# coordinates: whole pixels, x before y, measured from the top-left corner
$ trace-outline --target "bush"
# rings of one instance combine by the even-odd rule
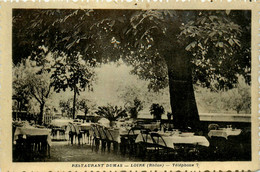
[[[138,117],[138,113],[143,109],[143,102],[136,97],[129,107],[127,107],[128,110],[131,116],[130,117],[134,119],[136,119]]]
[[[151,115],[155,116],[154,117],[154,119],[158,120],[162,120],[161,119],[162,114],[166,111],[164,111],[164,107],[162,105],[156,104],[155,103],[151,105],[150,110]]]
[[[115,121],[117,119],[121,117],[127,117],[127,115],[126,110],[125,110],[121,107],[109,105],[106,106],[98,107],[98,111],[95,113],[102,117],[106,118],[107,119],[111,122],[111,121]]]

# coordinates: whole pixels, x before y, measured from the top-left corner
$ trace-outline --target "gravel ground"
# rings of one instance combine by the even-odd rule
[[[142,161],[142,159],[138,159],[133,157],[129,157],[127,154],[124,156],[120,154],[115,154],[114,152],[108,153],[108,151],[104,152],[99,151],[97,152],[91,150],[91,145],[87,144],[80,145],[76,144],[71,145],[68,141],[53,141],[50,151],[50,157],[44,157],[37,155],[35,156],[33,155],[34,158],[28,158],[22,154],[17,153],[15,147],[12,148],[14,149],[13,156],[13,161],[16,162],[77,162],[121,162],[128,161],[126,162],[135,161]],[[180,161],[187,160],[191,161],[195,160],[204,161],[246,161],[251,160],[251,145],[250,139],[242,137],[242,140],[235,140],[235,144],[227,144],[227,141],[222,139],[222,142],[212,141],[212,146],[205,148],[201,149],[199,153],[199,158],[192,159],[189,155],[186,155],[182,153],[173,158],[172,161]],[[218,149],[213,149],[216,145]],[[145,161],[151,161],[151,159],[147,160]]]
[[[52,154],[50,158],[45,159],[46,162],[95,162],[116,161],[140,161],[140,160],[132,158],[130,158],[126,156],[125,157],[119,154],[109,153],[106,151],[105,153],[101,153],[100,151],[96,153],[95,151],[92,152],[91,146],[86,144],[82,145],[78,145],[76,144],[72,145],[67,142],[52,142],[51,150],[50,154]]]

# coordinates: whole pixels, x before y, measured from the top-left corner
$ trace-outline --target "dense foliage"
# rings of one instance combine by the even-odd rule
[[[85,60],[95,59],[99,61],[115,60],[121,57],[123,52],[126,56],[125,60],[136,67],[132,72],[141,76],[140,77],[151,81],[150,87],[156,89],[155,87],[161,88],[167,86],[167,70],[166,70],[164,53],[167,48],[183,46],[186,50],[191,52],[193,57],[192,61],[193,65],[194,73],[193,77],[194,83],[198,82],[203,85],[215,88],[233,87],[237,78],[236,73],[244,76],[249,84],[250,82],[250,19],[251,15],[249,11],[189,11],[167,10],[150,10],[146,11],[130,10],[43,10],[14,10],[13,31],[14,36],[13,47],[14,51],[13,58],[14,63],[18,62],[23,58],[30,56],[35,57],[50,52],[57,52],[64,53],[68,55],[74,55],[79,52]],[[48,47],[48,51],[45,52],[37,47],[42,46]],[[217,82],[210,81],[220,81],[219,86],[216,86]]]
[[[46,102],[50,96],[53,90],[51,87],[52,80],[51,79],[50,73],[46,71],[42,71],[41,67],[36,66],[35,62],[30,60],[31,59],[27,59],[13,67],[13,95],[20,97],[27,100],[31,99],[35,99],[38,103],[40,106],[39,121],[38,121],[41,125],[42,121],[43,115]],[[29,103],[31,103],[30,100]]]
[[[13,27],[13,60],[15,64],[29,56],[37,61],[37,65],[44,65],[43,57],[50,52],[67,57],[66,63],[71,64],[74,72],[74,58],[80,57],[91,66],[110,61],[116,61],[121,58],[128,64],[133,66],[132,73],[138,75],[141,79],[149,81],[148,89],[158,91],[169,86],[171,108],[177,128],[182,123],[179,127],[198,126],[199,118],[192,84],[197,84],[215,91],[229,89],[237,86],[239,76],[244,76],[246,83],[250,84],[251,63],[250,48],[250,42],[251,15],[250,11],[215,11],[211,10],[197,11],[171,10],[71,10],[33,9],[31,10],[14,10]],[[69,87],[74,90],[76,95],[78,88],[75,83],[83,84],[83,88],[91,82],[84,83],[73,76],[73,85],[60,84],[60,80],[56,80],[55,90],[63,89]]]

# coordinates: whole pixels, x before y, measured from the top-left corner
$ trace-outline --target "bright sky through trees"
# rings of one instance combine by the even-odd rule
[[[132,100],[136,95],[140,95],[139,99],[146,101],[144,104],[144,108],[141,113],[149,113],[149,106],[153,103],[158,103],[163,105],[166,112],[170,111],[169,94],[168,88],[166,88],[159,93],[152,92],[148,92],[147,85],[150,83],[147,81],[141,80],[135,75],[130,75],[131,67],[132,66],[128,66],[121,62],[120,63],[115,63],[111,62],[111,63],[101,65],[101,67],[95,69],[97,76],[97,81],[93,85],[94,89],[93,92],[86,91],[82,92],[79,98],[83,97],[88,99],[99,106],[104,106],[108,104],[122,106],[124,106],[125,102],[121,95],[127,92],[126,87],[136,89],[137,93],[133,95]],[[226,93],[222,92],[218,93],[212,93],[205,88],[198,88],[195,92],[199,113],[208,113],[212,112],[217,113],[221,113],[220,109],[222,109],[221,105],[226,103],[221,99]],[[53,95],[51,102],[52,105],[58,106],[60,100],[67,100],[73,97],[73,93],[68,90],[64,93],[65,92],[58,93]],[[248,86],[247,90],[250,91],[250,87]],[[144,95],[150,95],[146,97]],[[205,101],[207,102],[205,107]],[[82,111],[77,113],[83,113]],[[128,92],[131,94],[131,91]],[[209,103],[212,102],[212,105]],[[219,98],[219,100],[216,99]]]

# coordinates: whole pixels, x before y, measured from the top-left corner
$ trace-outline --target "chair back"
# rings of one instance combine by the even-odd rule
[[[128,131],[128,135],[139,135],[137,134],[141,133],[139,132],[145,128],[141,127],[137,126],[139,127],[133,127]]]
[[[100,138],[100,135],[96,125],[92,125],[94,126],[91,126],[92,132],[93,130],[94,137],[99,138]]]
[[[79,130],[78,126],[75,124],[71,123],[70,122],[67,126],[66,130],[69,132],[70,132],[77,135],[80,133]]]
[[[211,130],[218,130],[219,129],[219,125],[217,124],[209,124],[208,128],[209,132]]]
[[[140,132],[143,140],[143,142],[147,143],[150,139],[151,142],[152,140],[150,133],[150,130],[144,129],[143,128]]]
[[[136,137],[137,139],[138,134],[140,134],[141,128],[139,127],[132,127],[128,132],[128,138],[131,143],[135,143]]]
[[[153,143],[157,144],[164,147],[167,147],[167,145],[165,141],[162,136],[158,133],[152,132],[151,135],[151,137],[153,141]]]
[[[103,126],[98,126],[96,127],[98,132],[101,139],[108,139],[108,138],[105,131],[104,130]]]
[[[108,139],[108,140],[113,141],[114,141],[114,140],[113,136],[111,132],[108,128],[104,128],[104,132],[105,132]]]

